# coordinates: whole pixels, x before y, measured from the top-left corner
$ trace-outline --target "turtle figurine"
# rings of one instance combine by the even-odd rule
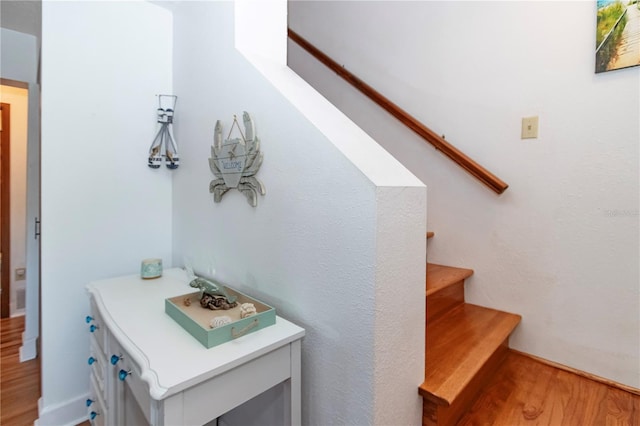
[[[228,295],[224,287],[202,277],[196,277],[189,283],[190,287],[197,288],[200,290],[200,300],[201,306],[211,309],[225,309],[225,310],[233,308],[237,306],[237,296]]]
[[[221,296],[215,296],[204,293],[201,298],[200,303],[201,307],[206,308],[213,310],[228,310],[236,307],[239,304],[235,301],[230,303],[225,297]]]

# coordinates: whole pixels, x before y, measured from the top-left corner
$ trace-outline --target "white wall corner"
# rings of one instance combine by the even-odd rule
[[[376,268],[375,337],[374,363],[375,367],[374,410],[374,424],[420,424],[422,413],[422,400],[417,390],[424,377],[424,358],[425,336],[424,330],[426,315],[424,299],[424,279],[426,271],[426,241],[427,193],[424,185],[412,187],[377,187]]]
[[[72,426],[77,425],[87,420],[87,412],[85,402],[90,395],[87,393],[59,404],[44,406],[42,397],[38,401],[38,409],[39,417],[34,423],[35,426]]]

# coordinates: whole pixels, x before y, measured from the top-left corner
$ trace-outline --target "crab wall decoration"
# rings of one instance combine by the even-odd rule
[[[243,117],[245,131],[243,135],[235,116],[228,138],[223,141],[222,136],[222,126],[219,119],[216,123],[214,131],[214,142],[211,148],[211,156],[209,160],[210,169],[216,178],[210,182],[209,190],[214,196],[214,202],[220,202],[224,194],[232,188],[236,188],[245,195],[250,205],[256,208],[257,204],[258,194],[265,195],[265,187],[255,176],[263,162],[263,155],[260,151],[260,142],[256,135],[253,122],[249,114],[245,110]],[[230,138],[234,126],[238,128],[242,138]]]

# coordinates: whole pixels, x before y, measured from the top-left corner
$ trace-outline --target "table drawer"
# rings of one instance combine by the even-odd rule
[[[291,348],[287,345],[243,364],[241,367],[235,368],[185,390],[183,399],[185,424],[204,424],[216,418],[269,389],[275,384],[283,382],[290,377],[291,369]]]
[[[106,379],[108,364],[103,352],[100,348],[93,337],[90,340],[90,351],[88,361],[91,371],[91,375],[95,381],[101,397],[104,400],[107,394],[106,389]]]
[[[130,355],[126,352],[115,338],[110,337],[109,346],[114,355],[120,358],[114,367],[114,380],[118,382],[122,387],[122,395],[126,400],[132,395],[147,421],[150,423],[150,417],[151,401],[148,384],[141,379],[141,371],[139,367],[133,360]]]
[[[101,390],[94,375],[91,375],[90,391],[90,395],[87,407],[89,420],[93,426],[104,426],[107,422],[107,418],[108,414],[106,406],[102,397],[101,396]]]
[[[90,320],[88,320],[89,326],[89,330],[92,334],[94,336],[95,340],[102,351],[106,349],[105,342],[106,344],[106,327],[102,318],[95,304],[95,302],[92,297],[90,300],[91,309]]]

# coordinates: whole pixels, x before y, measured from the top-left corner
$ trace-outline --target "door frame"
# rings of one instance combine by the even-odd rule
[[[10,104],[4,103],[0,103],[0,107],[2,118],[2,128],[0,140],[0,231],[0,250],[2,257],[0,278],[2,290],[0,300],[0,318],[6,318],[10,316],[10,258],[11,246],[10,231],[11,227],[10,222],[10,131]]]

